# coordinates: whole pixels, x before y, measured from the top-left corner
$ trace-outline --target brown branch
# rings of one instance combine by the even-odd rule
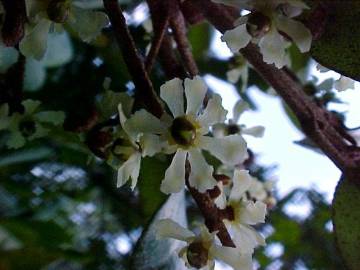
[[[182,65],[180,65],[178,60],[173,50],[173,41],[171,37],[168,33],[165,33],[161,45],[159,49],[159,59],[164,71],[167,78],[170,79],[177,77],[180,78],[186,78],[186,73]],[[165,1],[161,0],[147,0],[149,7],[153,25],[154,25],[154,29],[159,27],[161,25],[164,9],[168,9],[169,7]]]
[[[256,45],[251,43],[240,51],[247,60],[268,83],[274,88],[296,115],[302,127],[305,134],[316,143],[319,147],[343,172],[351,174],[359,173],[360,167],[360,153],[359,148],[349,145],[345,140],[337,128],[331,125],[331,114],[323,108],[321,108],[306,95],[301,84],[294,74],[286,68],[278,69],[275,66],[264,63],[261,55]],[[224,9],[222,5],[215,4],[208,0],[193,0],[193,2],[204,15],[219,31],[224,32],[234,27],[233,25],[236,18]]]
[[[199,74],[199,70],[195,61],[192,53],[191,46],[187,37],[187,29],[184,17],[181,11],[180,6],[177,0],[171,0],[170,3],[171,10],[170,17],[170,24],[172,29],[179,53],[186,68],[190,75],[193,77]]]
[[[25,2],[25,0],[1,0],[3,6],[5,11],[5,18],[3,23],[2,32],[3,43],[7,46],[11,47],[17,45],[24,36],[24,26],[27,20]]]
[[[133,39],[126,24],[126,21],[118,4],[117,0],[103,0],[105,9],[109,17],[112,26],[114,30],[114,33],[126,64],[133,79],[136,88],[135,97],[136,102],[139,102],[153,114],[158,117],[161,117],[163,110],[162,106],[155,93],[152,84],[146,71],[141,57],[135,46],[134,40]]]
[[[158,55],[160,49],[165,35],[167,31],[169,23],[169,18],[168,9],[164,8],[163,7],[162,12],[156,13],[161,15],[159,19],[160,20],[153,20],[153,23],[154,35],[150,50],[148,55],[146,59],[145,66],[148,73],[150,73],[151,70],[154,64],[155,60]]]

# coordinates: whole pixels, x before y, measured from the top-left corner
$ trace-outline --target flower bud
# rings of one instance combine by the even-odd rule
[[[171,134],[176,143],[180,145],[186,146],[190,146],[194,141],[196,137],[196,129],[194,125],[185,117],[177,117],[179,118],[175,118],[170,129]]]
[[[67,20],[69,13],[70,9],[70,5],[68,0],[51,0],[48,5],[47,10],[47,14],[50,20],[57,23],[63,23]]]
[[[193,267],[199,269],[207,265],[208,257],[208,249],[207,249],[203,246],[201,242],[193,242],[188,246],[186,255],[187,257],[188,263]]]
[[[260,38],[270,31],[271,27],[271,19],[260,12],[254,11],[256,12],[251,13],[248,20],[246,25],[248,33],[253,37],[256,38]]]

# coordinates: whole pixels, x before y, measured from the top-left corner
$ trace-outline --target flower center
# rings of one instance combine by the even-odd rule
[[[246,25],[248,33],[253,37],[256,38],[260,38],[270,31],[271,25],[271,19],[260,12],[255,11],[250,15]]]
[[[193,242],[188,246],[187,253],[187,259],[190,265],[191,266],[195,268],[199,269],[207,265],[208,257],[208,249],[204,248],[204,247],[201,242]]]
[[[24,120],[19,123],[19,129],[21,133],[24,137],[28,137],[32,135],[36,132],[36,126],[34,121],[30,120]]]
[[[69,15],[70,9],[70,5],[69,1],[65,0],[51,0],[48,5],[47,10],[47,14],[50,20],[57,23],[64,23],[67,19]]]
[[[227,134],[230,135],[236,134],[240,132],[239,126],[235,124],[229,124],[227,127]]]
[[[174,119],[172,124],[170,128],[170,131],[173,138],[177,144],[185,146],[191,146],[194,141],[196,137],[196,129],[194,125],[185,117],[179,117]]]

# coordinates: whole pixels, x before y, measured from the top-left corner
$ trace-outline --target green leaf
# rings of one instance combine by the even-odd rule
[[[103,119],[108,119],[112,116],[117,113],[119,103],[123,104],[123,110],[126,116],[130,115],[134,100],[127,94],[123,92],[121,93],[117,93],[110,90],[107,90],[103,95],[99,101],[97,105],[98,108]]]
[[[70,238],[63,228],[51,221],[38,221],[32,220],[32,221],[21,219],[17,219],[13,219],[3,220],[0,222],[0,226],[12,235],[22,243],[26,246],[40,246],[45,247],[49,249],[55,249],[59,247],[59,245],[69,242]]]
[[[186,269],[178,257],[176,251],[180,246],[179,241],[169,239],[163,240],[156,240],[156,227],[154,223],[155,221],[160,219],[169,218],[186,227],[185,197],[184,192],[179,192],[170,196],[157,213],[147,229],[143,231],[142,235],[137,244],[132,259],[132,270],[150,270],[154,269],[171,270],[179,270]]]
[[[146,221],[153,216],[155,212],[165,201],[167,197],[165,194],[160,191],[160,184],[165,175],[165,171],[169,165],[167,162],[161,161],[155,158],[145,157],[142,161],[138,184],[140,200],[141,201],[143,213],[145,216]]]
[[[203,23],[201,24],[195,25],[190,28],[188,35],[189,40],[192,47],[192,52],[194,56],[196,59],[201,58],[206,54],[209,48],[210,43],[212,35],[211,34],[211,29],[209,24],[207,23]]]
[[[51,123],[51,124],[55,125],[59,125],[63,123],[65,118],[65,113],[61,111],[41,111],[43,112],[36,113],[34,116],[35,119],[41,122]]]
[[[359,184],[342,177],[337,186],[333,202],[333,220],[337,243],[343,258],[348,267],[352,270],[358,270],[360,265],[360,199],[360,189]]]
[[[0,167],[3,167],[21,163],[28,162],[32,162],[48,158],[50,158],[54,153],[50,148],[44,147],[38,147],[36,148],[31,148],[22,150],[12,151],[0,156]]]
[[[360,16],[360,1],[331,1],[331,5],[335,5],[331,9],[332,14],[327,23],[324,33],[318,41],[314,41],[311,51],[311,55],[322,65],[326,67],[356,80],[360,80],[360,71],[358,67],[360,66],[360,58],[358,57],[360,53],[360,44],[358,41],[360,38],[360,24],[358,19]]]
[[[42,61],[42,62],[47,68],[57,67],[67,63],[72,59],[73,55],[73,50],[71,42],[68,33],[64,31],[61,33],[49,33],[48,40],[48,48]]]

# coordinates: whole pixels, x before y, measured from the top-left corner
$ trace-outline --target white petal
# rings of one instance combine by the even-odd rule
[[[309,29],[305,27],[305,25],[298,21],[289,18],[283,17],[277,19],[277,28],[282,31],[286,33],[294,42],[297,45],[301,52],[307,52],[309,51],[311,47],[312,37],[311,33]]]
[[[153,115],[143,109],[141,109],[133,114],[129,119],[125,122],[124,127],[125,130],[131,138],[136,139],[140,133],[161,134],[164,132],[165,127],[163,123],[157,118]]]
[[[203,79],[199,76],[196,76],[192,79],[186,78],[184,84],[187,103],[186,114],[190,114],[197,115],[202,106],[207,91],[207,87]]]
[[[208,132],[208,127],[214,125],[212,124],[219,123],[225,121],[227,113],[227,112],[224,108],[223,109],[221,96],[217,94],[214,94],[213,98],[211,98],[208,102],[206,109],[204,111],[197,119],[200,124],[202,128],[205,128]]]
[[[340,91],[344,91],[348,89],[354,89],[354,85],[355,81],[352,79],[345,76],[341,76],[340,79],[335,81],[334,86],[336,90]]]
[[[241,134],[244,134],[253,136],[257,138],[259,138],[263,137],[265,130],[266,129],[262,126],[256,126],[249,128],[245,128],[241,130]]]
[[[125,127],[125,123],[127,120],[127,118],[126,118],[121,102],[118,106],[118,110],[120,122],[122,128],[124,129]]]
[[[249,109],[249,104],[243,100],[239,100],[235,105],[233,109],[233,116],[232,121],[235,123],[237,123],[240,117],[245,111]]]
[[[191,171],[189,177],[189,184],[200,192],[204,192],[208,189],[214,188],[213,187],[217,184],[216,180],[212,177],[213,171],[213,167],[208,164],[199,149],[191,149],[189,152],[189,162],[191,166]]]
[[[244,225],[240,224],[235,225],[237,226],[232,226],[232,228],[230,227],[234,234],[234,239],[233,239],[236,246],[240,249],[242,253],[252,253],[255,247],[256,247],[260,245],[264,246],[266,243],[265,244],[265,239],[254,229],[249,226]],[[228,222],[225,222],[226,227],[229,229],[229,227]]]
[[[179,78],[175,78],[163,84],[160,88],[160,96],[166,103],[175,118],[184,114],[184,89],[182,85],[182,81]]]
[[[185,164],[187,153],[187,152],[180,149],[175,153],[175,154],[172,161],[170,165],[167,169],[165,173],[165,176],[161,184],[161,188],[160,189],[163,193],[167,194],[172,193],[176,193],[182,190],[184,186],[185,180]]]
[[[161,152],[163,145],[163,141],[161,141],[159,136],[151,134],[145,134],[141,136],[140,141],[141,148],[142,152],[142,156],[152,156],[156,154],[157,153]]]
[[[252,270],[252,254],[250,253],[245,253],[247,254],[240,253],[240,250],[236,248],[229,247],[223,246],[213,245],[210,250],[214,257],[222,261],[231,266],[235,270]]]
[[[249,42],[250,42],[252,38],[247,31],[246,26],[246,24],[242,24],[231,30],[226,31],[222,37],[221,38],[222,41],[226,42],[226,43],[230,50],[234,53],[238,53],[240,49],[246,47]]]
[[[210,152],[210,154],[214,156],[224,163],[228,165],[236,165],[241,163],[248,157],[247,150],[247,146],[245,141],[241,135],[230,135],[220,138],[216,138],[212,137],[204,136],[199,139],[200,143],[200,147]]]
[[[20,49],[23,54],[28,57],[32,57],[38,60],[42,59],[47,49],[47,43],[49,30],[52,22],[46,19],[41,19],[34,27],[27,25],[26,30],[26,34],[20,43]]]
[[[264,62],[268,63],[269,64],[275,64],[276,68],[281,68],[285,65],[286,61],[286,56],[285,52],[286,46],[286,42],[282,36],[278,33],[276,29],[273,29],[269,32],[260,40],[259,45],[261,53],[262,53]]]
[[[226,72],[226,76],[228,81],[231,83],[236,84],[240,78],[241,73],[242,75],[243,69],[239,68],[235,68],[233,69],[232,69]]]
[[[224,191],[224,187],[221,181],[217,185],[221,192],[219,196],[214,200],[214,202],[218,208],[223,209],[225,209],[227,205],[227,200],[226,195]]]
[[[243,195],[250,187],[252,183],[252,179],[247,170],[234,170],[234,175],[232,180],[233,184],[233,186],[230,193],[229,200],[234,201],[239,201]]]
[[[263,202],[257,201],[255,203],[252,201],[248,201],[245,206],[241,209],[240,218],[240,222],[244,224],[253,225],[257,224],[258,223],[263,223],[265,222],[266,210],[266,206]]]
[[[156,222],[156,235],[157,239],[169,238],[173,238],[179,240],[187,242],[192,239],[195,235],[194,233],[187,229],[170,219],[162,219],[157,221]]]
[[[139,152],[135,152],[134,154],[130,156],[128,160],[125,161],[119,169],[118,171],[117,182],[117,187],[119,187],[123,185],[127,182],[130,177],[132,182],[131,184],[131,188],[134,189],[136,185],[138,179],[140,168],[141,159],[141,155]]]

